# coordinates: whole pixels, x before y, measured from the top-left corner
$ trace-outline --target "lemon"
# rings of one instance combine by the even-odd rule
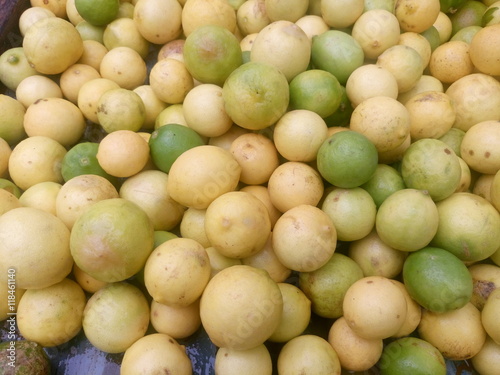
[[[8,268],[16,268],[16,284],[18,288],[26,289],[31,288],[43,288],[57,283],[64,279],[71,271],[73,260],[70,253],[69,244],[70,232],[61,220],[54,215],[42,210],[30,207],[19,207],[4,213],[0,218],[0,268],[2,272],[2,282],[7,283]]]
[[[229,375],[233,374],[248,375],[258,374],[263,375],[272,375],[272,360],[269,351],[265,345],[262,344],[254,348],[246,350],[237,350],[226,348],[219,348],[215,357],[214,369],[218,375]]]
[[[500,241],[500,214],[489,201],[479,196],[465,191],[459,193],[455,193],[437,204],[439,215],[439,224],[437,232],[432,241],[433,246],[440,247],[449,251],[463,261],[472,262],[483,260],[494,254],[498,250]]]
[[[227,113],[236,124],[244,128],[254,130],[258,130],[266,128],[273,124],[286,112],[289,104],[289,86],[286,76],[277,68],[266,63],[258,62],[250,62],[240,66],[234,70],[224,83],[223,88],[223,96],[225,103],[225,108]]]
[[[471,40],[470,45],[470,57],[475,67],[481,72],[495,76],[500,75],[500,70],[495,62],[498,61],[499,55],[498,49],[493,46],[498,46],[499,40],[498,33],[500,29],[500,24],[494,24],[496,25],[487,26],[477,32]]]
[[[256,37],[253,43],[250,54],[250,60],[254,62],[260,62],[267,63],[278,68],[286,77],[289,82],[298,74],[305,71],[308,67],[311,53],[311,42],[303,30],[293,22],[282,19],[272,22],[261,30]]]
[[[461,176],[461,167],[458,158],[451,148],[446,144],[438,139],[424,138],[413,143],[409,146],[404,155],[401,164],[401,173],[404,181],[407,187],[422,190],[427,190],[433,200],[438,201],[450,196],[456,190],[459,185]]]
[[[41,182],[32,186],[23,192],[19,199],[22,206],[38,208],[53,214],[57,216],[56,205],[56,200],[59,193],[61,189],[62,185],[58,183],[50,181]]]
[[[20,82],[26,78],[37,75],[38,73],[30,64],[22,47],[13,47],[0,54],[0,82],[9,89],[15,91],[17,88]]]
[[[368,181],[374,174],[378,164],[378,156],[376,147],[368,139],[368,138],[360,133],[349,130],[335,133],[322,143],[317,155],[317,167],[322,177],[333,185],[339,187],[348,188],[357,187]]]
[[[154,170],[144,170],[125,180],[121,186],[119,192],[120,196],[135,203],[143,209],[149,216],[154,226],[155,230],[172,230],[181,220],[185,210],[183,206],[171,199],[166,190],[168,178],[167,174],[161,171],[152,169]]]
[[[374,174],[367,182],[360,186],[369,193],[377,207],[378,208],[386,198],[395,192],[406,187],[399,171],[395,168],[386,164],[378,164]]]
[[[154,240],[154,228],[147,214],[135,204],[122,198],[112,198],[97,202],[91,206],[77,219],[72,228],[70,241],[71,253],[76,263],[82,270],[98,280],[109,282],[122,281],[134,275],[143,267],[153,248]]]
[[[144,282],[148,292],[156,302],[175,307],[186,307],[197,301],[201,296],[210,278],[210,274],[211,270],[208,255],[202,245],[194,240],[186,238],[174,238],[163,243],[154,249],[147,261],[144,267]]]
[[[266,206],[257,197],[247,192],[236,191],[225,193],[218,197],[208,206],[205,217],[205,232],[212,246],[216,248],[221,254],[233,258],[242,258],[250,256],[262,250],[271,232],[271,224],[268,212]]]
[[[94,293],[88,300],[83,313],[82,326],[86,337],[95,348],[108,353],[119,353],[123,352],[131,346],[136,341],[144,336],[149,326],[149,303],[142,291],[138,287],[126,282],[114,282],[104,286]]]
[[[199,312],[199,298],[197,301],[185,307],[170,306],[153,301],[151,303],[151,307],[150,320],[152,325],[157,332],[169,335],[176,339],[187,338],[196,332],[201,327],[201,320]]]
[[[242,64],[242,54],[239,42],[235,35],[224,27],[216,25],[206,25],[193,30],[186,39],[183,50],[183,56],[186,67],[192,76],[197,80],[203,83],[210,83],[222,86],[227,77],[238,67]]]
[[[337,236],[340,241],[353,241],[358,240],[368,235],[375,226],[376,206],[371,196],[367,191],[360,187],[351,188],[350,189],[333,187],[323,198],[321,209],[327,213],[334,223],[337,232]]]
[[[349,326],[344,317],[340,317],[332,324],[328,333],[328,342],[331,344],[338,356],[342,367],[349,371],[357,371],[362,372],[367,371],[375,365],[381,356],[383,348],[383,339],[364,339],[357,335]]]
[[[82,327],[82,317],[86,302],[86,296],[79,284],[68,278],[66,278],[61,281],[53,285],[43,288],[29,289],[24,293],[19,302],[17,314],[17,321],[20,333],[25,339],[37,342],[45,347],[51,347],[63,344],[75,337],[80,331]]]
[[[203,326],[212,342],[219,347],[240,350],[252,349],[264,343],[279,325],[283,311],[283,299],[277,283],[272,280],[267,272],[247,265],[235,265],[219,271],[208,283],[201,298],[200,313]]]
[[[473,286],[472,277],[467,268],[460,259],[451,253],[443,249],[435,247],[425,247],[420,250],[410,254],[406,260],[403,267],[403,281],[411,297],[427,310],[439,313],[461,308],[469,302],[472,295]]]
[[[166,173],[169,173],[171,167],[175,160],[185,151],[194,147],[203,145],[204,143],[202,139],[198,133],[192,129],[183,125],[177,124],[167,124],[160,127],[153,132],[149,141],[150,150],[152,159],[158,169]]]
[[[294,375],[320,373],[335,375],[341,375],[341,365],[337,354],[327,340],[319,336],[312,334],[306,334],[294,338],[287,342],[280,350],[277,361],[278,375]]]
[[[176,340],[167,334],[159,333],[153,333],[145,336],[139,339],[130,346],[125,352],[121,366],[121,373],[124,375],[135,375],[141,371],[145,371],[151,373],[168,371],[169,373],[183,375],[192,375],[192,364],[184,346],[180,345]]]
[[[56,17],[48,17],[40,20],[34,24],[27,30],[23,40],[23,46],[26,57],[31,65],[40,73],[45,74],[58,74],[64,72],[67,68],[76,63],[83,53],[83,41],[81,36],[74,26],[68,21],[62,18]]]
[[[106,25],[115,19],[118,13],[120,3],[119,0],[75,0],[75,5],[78,12],[84,19],[93,25],[97,26],[101,26]]]
[[[42,136],[32,136],[24,139],[15,146],[11,154],[9,161],[9,171],[11,179],[20,189],[25,190],[39,182],[50,181],[59,183],[63,182],[61,171],[61,162],[67,152],[65,148],[58,142],[48,137]]]
[[[279,325],[268,340],[276,342],[286,342],[293,338],[298,336],[304,332],[310,322],[311,314],[311,302],[304,293],[295,285],[284,282],[278,283],[283,299],[283,311],[281,321]]]
[[[109,89],[101,95],[97,103],[97,118],[99,123],[108,134],[118,130],[123,130],[138,131],[144,124],[146,117],[146,109],[141,97],[134,91],[123,88]]]

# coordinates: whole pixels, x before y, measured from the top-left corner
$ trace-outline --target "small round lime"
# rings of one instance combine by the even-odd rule
[[[177,238],[179,237],[175,234],[171,232],[162,230],[156,230],[154,233],[154,248],[158,247],[161,244],[171,239]]]
[[[194,147],[203,145],[204,141],[198,133],[192,129],[186,126],[178,124],[166,124],[168,125],[161,126],[152,133],[149,142],[151,156],[154,163],[160,170],[166,173],[169,173],[171,167],[175,160],[185,151]]]
[[[406,188],[401,174],[396,169],[391,166],[384,164],[379,164],[374,174],[366,183],[360,186],[370,194],[378,208],[388,196],[397,191]]]
[[[97,26],[102,26],[107,24],[114,20],[118,14],[120,4],[120,0],[75,0],[75,5],[78,12],[82,18],[91,24]]]
[[[313,67],[327,71],[333,74],[338,80],[340,84],[345,85],[349,76],[355,69],[364,64],[364,53],[360,44],[348,33],[338,30],[329,30],[321,34],[313,37],[312,41],[311,58]]]
[[[342,91],[341,86],[337,78],[332,74],[326,71],[317,69],[311,69],[298,74],[289,84],[290,96],[290,105],[292,109],[306,109],[315,112],[323,118],[330,116],[338,109],[341,103],[342,95]]]
[[[410,336],[397,339],[385,346],[379,362],[380,372],[381,375],[392,375],[407,374],[422,375],[426,374],[443,375],[447,374],[445,359],[438,349],[428,342],[419,338]]]
[[[338,187],[349,188],[357,187],[368,181],[374,174],[378,164],[378,155],[376,147],[363,134],[349,130],[335,133],[323,142],[319,150],[317,156],[317,164],[318,170],[324,179],[333,185]]]
[[[405,261],[402,274],[404,283],[411,297],[418,303],[427,310],[440,313],[460,308],[466,305],[470,300],[473,290],[473,284],[472,277],[466,266],[460,259],[450,252],[441,248],[433,247],[426,247],[410,254]]]
[[[101,167],[96,157],[99,145],[97,142],[83,142],[77,144],[68,150],[62,161],[61,172],[64,181],[67,181],[79,175],[92,174],[101,176],[107,179],[116,187],[118,183],[118,178],[110,175]]]

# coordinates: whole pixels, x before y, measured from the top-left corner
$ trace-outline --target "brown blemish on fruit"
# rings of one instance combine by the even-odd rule
[[[445,148],[444,151],[446,154],[451,154],[451,150],[447,148]]]
[[[484,155],[486,157],[484,158],[489,158],[491,155],[492,154],[488,151],[486,151]]]
[[[474,151],[472,150],[470,150],[468,151],[469,155],[473,156],[474,155]]]
[[[372,282],[374,281],[370,280],[365,283],[369,284],[374,283]]]

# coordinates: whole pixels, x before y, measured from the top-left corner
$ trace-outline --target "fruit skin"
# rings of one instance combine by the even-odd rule
[[[119,179],[106,173],[99,164],[96,157],[98,149],[99,143],[95,142],[83,142],[77,144],[70,148],[63,158],[61,165],[61,173],[65,182],[77,176],[85,174],[94,174],[105,178],[111,182],[115,187],[119,187]]]
[[[208,283],[201,298],[200,307],[200,314],[203,326],[211,340],[216,346],[239,350],[252,349],[264,343],[278,326],[283,312],[283,299],[278,285],[270,277],[267,271],[244,265],[234,265],[218,272]]]
[[[334,253],[330,259],[325,265],[314,271],[308,272],[301,272],[299,275],[299,287],[312,302],[312,311],[318,315],[327,318],[340,318],[343,314],[342,303],[346,292],[350,285],[363,277],[363,270],[351,258],[339,253]]]
[[[255,130],[260,130],[268,127],[275,123],[287,110],[289,103],[289,86],[286,76],[277,68],[271,65],[264,63],[251,61],[236,68],[229,76],[224,83],[223,88],[223,98],[225,102],[225,108],[227,113],[236,124],[246,129]]]
[[[78,12],[86,21],[95,26],[104,26],[111,22],[118,14],[120,2],[119,0],[75,0],[75,6]],[[99,11],[94,8],[98,7]]]
[[[153,225],[146,213],[133,202],[120,198],[112,198],[96,202],[90,207],[76,220],[71,231],[70,242],[71,253],[78,266],[85,272],[99,280],[109,282],[116,282],[125,280],[140,271],[153,249],[154,241],[154,230]],[[100,246],[95,246],[96,242]]]
[[[401,174],[407,187],[422,190],[427,190],[429,194],[434,201],[439,201],[448,197],[453,194],[459,185],[461,176],[461,167],[457,156],[445,143],[437,139],[424,138],[417,141],[411,144],[406,151],[401,162]]]
[[[473,286],[472,276],[465,265],[455,256],[446,250],[434,247],[427,247],[410,254],[406,260],[403,267],[403,277],[404,283],[411,297],[427,310],[434,312],[441,313],[461,308],[469,302],[472,296]]]
[[[438,211],[436,205],[427,192],[422,190],[406,188],[395,192],[386,199],[380,206],[377,212],[375,224],[376,229],[379,236],[387,245],[398,250],[410,252],[419,250],[430,243],[437,231],[439,222]]]
[[[423,375],[446,375],[446,364],[443,356],[436,347],[425,341],[416,337],[406,337],[395,340],[386,345],[383,351],[379,363],[380,375],[398,375],[402,374]]]
[[[439,223],[437,232],[430,245],[442,248],[452,253],[461,260],[465,262],[474,262],[484,260],[491,256],[499,249],[500,237],[500,214],[489,201],[478,195],[466,192],[453,193],[450,197],[449,197],[437,203],[439,218]]]
[[[183,125],[177,124],[166,124],[168,125],[161,126],[153,132],[149,140],[150,152],[153,161],[157,168],[166,173],[169,173],[171,167],[175,160],[186,150],[194,147],[203,145],[204,143],[203,139],[192,129]]]
[[[195,79],[203,83],[209,83],[219,85],[223,85],[227,77],[237,68],[243,63],[242,53],[236,36],[227,29],[221,26],[213,25],[206,25],[195,29],[187,38],[183,50],[184,61],[189,72]]]
[[[330,30],[312,38],[311,61],[314,68],[324,70],[333,74],[338,80],[341,85],[345,85],[350,74],[358,67],[364,63],[364,53],[359,43],[350,35],[339,30]]]
[[[51,366],[48,355],[38,343],[26,340],[18,340],[16,341],[8,341],[0,343],[0,362],[4,368],[1,373],[6,375],[10,374],[23,375],[51,375]],[[11,362],[13,363],[14,367],[9,367]],[[12,372],[7,369],[11,368]]]
[[[369,180],[374,174],[378,164],[378,155],[376,147],[362,134],[352,131],[343,131],[334,134],[323,143],[318,152],[317,159],[317,166],[319,171],[323,178],[333,185],[342,188],[351,188],[360,186]]]

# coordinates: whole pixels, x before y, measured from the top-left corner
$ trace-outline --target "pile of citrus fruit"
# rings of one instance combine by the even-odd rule
[[[446,374],[446,361],[467,361],[480,375],[497,375],[500,367],[500,21],[500,2],[492,0],[67,0],[48,2],[34,0],[18,21],[23,44],[4,51],[0,57],[0,81],[7,89],[0,96],[0,272],[1,320],[16,312],[18,334],[45,347],[61,346],[83,331],[90,343],[105,353],[122,353],[121,374],[192,374],[194,365],[180,341],[203,329],[217,349],[213,367],[215,374],[331,374],[376,372],[382,374]],[[308,329],[316,318],[326,322],[321,332]],[[10,311],[3,301],[16,300]]]

